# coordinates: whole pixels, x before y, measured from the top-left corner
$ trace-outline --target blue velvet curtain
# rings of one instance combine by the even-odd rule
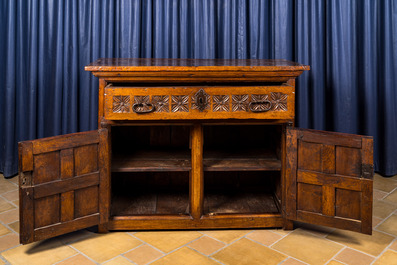
[[[375,138],[375,169],[386,175],[397,174],[397,4],[395,0],[325,0],[321,1],[287,0],[98,0],[39,0],[35,1],[3,0],[0,4],[0,153],[0,171],[7,177],[17,173],[17,145],[18,141],[93,129],[97,128],[97,79],[84,70],[84,66],[100,57],[212,58],[283,58],[310,65],[312,70],[297,78],[297,126],[302,127],[371,135]]]

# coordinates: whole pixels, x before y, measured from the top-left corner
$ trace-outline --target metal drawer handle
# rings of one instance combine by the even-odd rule
[[[149,103],[135,103],[134,105],[133,103],[132,109],[135,113],[140,114],[150,113],[154,111],[155,110],[155,106],[153,104]]]
[[[249,109],[253,112],[266,112],[270,110],[272,106],[272,103],[268,100],[264,100],[262,101],[258,101],[250,102],[249,105]]]

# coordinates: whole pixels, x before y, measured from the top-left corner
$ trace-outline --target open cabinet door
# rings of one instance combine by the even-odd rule
[[[373,160],[373,141],[371,137],[303,129],[287,128],[287,153],[285,183],[285,214],[287,219],[349,230],[368,234],[372,234]]]
[[[24,244],[49,238],[77,230],[108,222],[109,188],[109,166],[108,129],[101,130],[58,136],[23,142],[19,143],[20,234],[20,242]]]

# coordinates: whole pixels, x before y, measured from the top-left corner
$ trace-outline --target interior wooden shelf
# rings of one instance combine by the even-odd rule
[[[132,153],[124,154],[114,154],[112,162],[112,172],[154,172],[177,171],[187,171],[191,170],[191,157],[190,150],[137,150]],[[229,150],[213,150],[205,151],[203,161],[203,166],[205,171],[277,171],[281,169],[281,161],[277,159],[276,154],[271,152],[267,149],[238,149],[233,151]]]
[[[114,154],[112,161],[112,172],[154,172],[177,171],[191,171],[191,158],[190,150],[137,150],[132,153],[124,154]]]
[[[149,190],[139,191],[135,190],[128,193],[124,192],[118,193],[112,197],[112,207],[111,212],[112,216],[120,216],[143,215],[189,215],[189,196],[188,189],[185,191],[153,191]]]
[[[204,199],[204,215],[231,214],[255,214],[272,213],[276,214],[280,212],[277,206],[276,201],[272,193],[268,193],[261,191],[239,191],[211,191],[205,192]]]
[[[203,165],[205,171],[277,171],[281,170],[281,160],[277,158],[276,154],[268,149],[256,148],[246,148],[244,149],[239,149],[229,150],[225,149],[213,150],[204,151]]]

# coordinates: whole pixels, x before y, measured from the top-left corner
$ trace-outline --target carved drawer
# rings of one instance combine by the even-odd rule
[[[107,120],[136,120],[209,119],[293,119],[295,110],[294,107],[295,96],[293,87],[288,85],[274,86],[198,86],[154,87],[134,87],[115,84],[109,84],[105,89],[105,94],[104,115]]]

